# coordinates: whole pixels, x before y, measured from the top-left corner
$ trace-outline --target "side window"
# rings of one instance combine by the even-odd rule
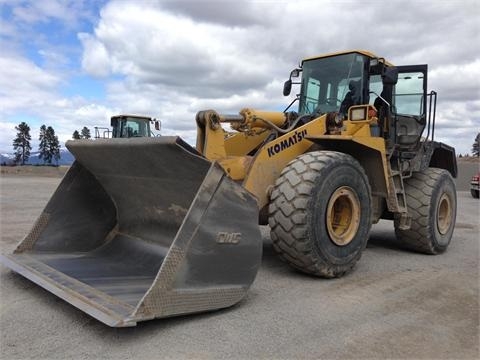
[[[424,76],[422,72],[413,72],[409,73],[403,73],[399,74],[398,82],[395,87],[394,96],[394,108],[396,113],[400,114],[418,116],[422,116],[424,111],[424,103],[423,92]]]
[[[369,92],[371,92],[369,96],[369,104],[373,105],[377,97],[380,96],[383,90],[383,85],[382,80],[380,75],[372,75],[370,78],[369,88]]]
[[[311,112],[317,107],[319,97],[320,89],[320,81],[314,78],[310,78],[307,85],[306,94],[306,103],[307,109],[310,113]]]

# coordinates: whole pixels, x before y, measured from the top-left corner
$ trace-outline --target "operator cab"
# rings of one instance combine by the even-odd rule
[[[311,58],[304,60],[300,68],[293,70],[284,87],[284,95],[289,95],[292,83],[292,77],[298,77],[302,71],[302,81],[295,84],[301,84],[301,91],[297,98],[299,102],[299,116],[310,115],[312,119],[327,113],[327,118],[334,118],[339,128],[344,120],[357,120],[349,117],[349,110],[352,106],[369,104],[375,108],[380,128],[378,135],[390,140],[390,144],[397,146],[400,150],[412,151],[419,146],[422,134],[427,126],[428,131],[425,137],[433,136],[435,116],[436,92],[427,93],[427,65],[395,66],[385,60],[365,51],[352,51]]]
[[[155,121],[155,128],[157,128],[158,122],[149,117],[145,117],[130,115],[119,115],[111,118],[112,134],[112,138],[119,138],[142,137],[151,137],[150,123]]]

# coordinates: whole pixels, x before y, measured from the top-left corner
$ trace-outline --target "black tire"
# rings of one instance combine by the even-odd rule
[[[371,192],[369,182],[361,165],[349,155],[331,151],[316,151],[301,155],[287,165],[276,182],[272,193],[269,208],[269,222],[273,247],[283,260],[302,272],[328,278],[339,277],[350,271],[359,259],[367,243],[371,226]],[[344,222],[342,226],[337,223],[338,219]]]
[[[455,224],[457,203],[455,186],[452,178],[449,172],[443,169],[433,168],[429,168],[421,172],[414,173],[411,178],[405,180],[405,190],[406,194],[408,211],[412,218],[411,227],[409,230],[401,230],[397,221],[394,221],[396,236],[410,248],[416,251],[428,254],[438,254],[444,252],[447,248],[451,240]]]
[[[479,196],[479,190],[471,189],[470,191],[473,198],[477,198],[478,200]]]

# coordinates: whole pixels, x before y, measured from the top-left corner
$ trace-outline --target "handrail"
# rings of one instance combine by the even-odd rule
[[[432,90],[428,95],[427,93],[427,97],[429,97],[429,107],[428,111],[427,134],[425,140],[428,140],[430,135],[430,128],[432,137],[431,140],[432,142],[434,139],[435,117],[436,115],[436,110],[437,94],[436,92]],[[433,105],[433,112],[432,109],[432,103]]]
[[[111,131],[109,128],[99,127],[94,127],[95,131],[95,139],[106,138],[110,138],[110,135]],[[103,130],[103,136],[100,136],[100,130]]]

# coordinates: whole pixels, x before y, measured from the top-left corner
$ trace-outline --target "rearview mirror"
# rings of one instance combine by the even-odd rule
[[[286,96],[290,95],[291,91],[292,83],[292,78],[297,78],[300,76],[300,72],[303,70],[300,68],[296,68],[291,71],[289,79],[284,84],[283,91],[283,95]],[[295,84],[299,84],[297,81]]]
[[[292,84],[292,80],[290,79],[286,81],[285,81],[283,89],[283,95],[286,96],[290,95],[291,91]]]
[[[156,120],[154,120],[154,126],[157,131],[160,131],[160,121]]]

